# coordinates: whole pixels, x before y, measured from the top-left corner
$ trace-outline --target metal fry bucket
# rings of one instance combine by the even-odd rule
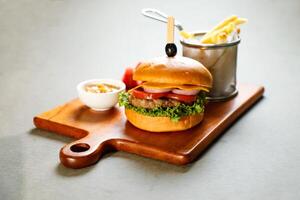
[[[181,40],[182,48],[183,52],[183,56],[189,57],[198,61],[202,63],[211,73],[213,77],[213,85],[211,90],[208,95],[208,99],[212,101],[222,101],[237,95],[238,92],[236,86],[236,77],[237,59],[238,45],[240,42],[240,38],[232,42],[221,44],[199,44],[200,39],[206,32],[195,32],[195,40]]]

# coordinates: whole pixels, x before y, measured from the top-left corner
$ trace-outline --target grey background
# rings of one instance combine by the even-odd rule
[[[300,90],[300,60],[299,41],[300,31],[299,21],[300,13],[300,0],[282,1],[275,0],[251,1],[210,1],[206,0],[184,1],[143,1],[37,0],[0,0],[0,156],[0,200],[27,199],[187,199],[300,199],[300,131],[299,114]],[[228,15],[235,14],[249,19],[249,23],[242,27],[242,42],[239,49],[238,70],[238,82],[264,85],[266,89],[265,97],[236,123],[193,164],[181,167],[121,152],[113,153],[105,157],[94,166],[79,170],[68,169],[59,164],[58,151],[70,139],[35,129],[32,123],[33,116],[75,97],[76,93],[75,87],[78,82],[92,78],[120,78],[125,67],[134,65],[143,58],[149,58],[163,54],[165,38],[165,25],[141,16],[140,10],[145,7],[153,7],[176,16],[188,30],[208,29]]]

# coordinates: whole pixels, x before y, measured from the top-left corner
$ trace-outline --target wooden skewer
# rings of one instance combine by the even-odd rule
[[[167,25],[167,43],[174,43],[174,21],[175,21],[173,16],[169,16],[168,18]]]
[[[174,43],[174,21],[175,21],[173,16],[169,16],[168,18],[167,25],[167,43],[165,49],[165,51],[168,57],[173,57],[175,56],[177,52],[177,48],[175,44]]]

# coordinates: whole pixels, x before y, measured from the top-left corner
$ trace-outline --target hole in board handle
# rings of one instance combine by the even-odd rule
[[[70,147],[71,151],[79,153],[79,152],[83,152],[89,150],[90,148],[90,146],[88,144],[84,143],[77,143],[79,144],[75,144]]]

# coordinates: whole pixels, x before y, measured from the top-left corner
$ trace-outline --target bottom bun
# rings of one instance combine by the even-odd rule
[[[182,117],[178,122],[174,122],[168,117],[153,117],[145,115],[140,114],[130,109],[125,109],[125,113],[129,122],[133,124],[135,126],[143,130],[154,132],[163,132],[180,131],[188,129],[196,125],[202,121],[204,113]]]

